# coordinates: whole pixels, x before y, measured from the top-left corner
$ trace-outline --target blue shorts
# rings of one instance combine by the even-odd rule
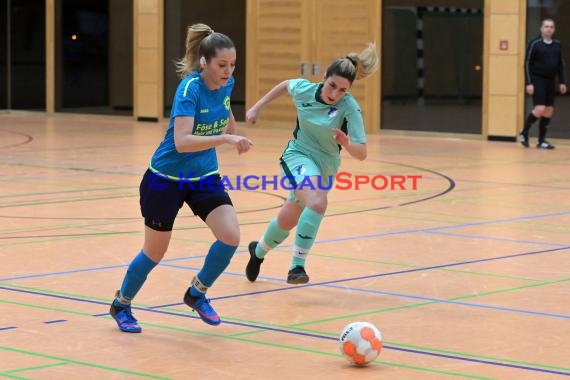
[[[140,184],[140,205],[142,215],[145,219],[145,225],[157,231],[171,231],[176,217],[180,208],[186,203],[195,214],[205,221],[210,212],[222,205],[233,205],[228,193],[222,183],[219,174],[203,178],[199,181],[194,182],[174,181],[153,172],[147,169]]]

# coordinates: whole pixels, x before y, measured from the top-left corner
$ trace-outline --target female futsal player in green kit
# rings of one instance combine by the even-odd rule
[[[316,236],[327,207],[327,195],[331,185],[330,180],[337,174],[340,163],[340,150],[345,149],[353,157],[359,160],[366,159],[365,131],[359,104],[348,91],[354,81],[364,78],[377,70],[379,61],[374,44],[370,44],[359,54],[351,53],[334,61],[327,69],[322,82],[313,83],[305,79],[292,79],[281,82],[261,98],[246,114],[247,121],[254,123],[258,120],[261,111],[265,105],[288,92],[292,98],[297,111],[297,126],[280,159],[283,174],[290,178],[291,185],[294,189],[259,241],[253,241],[248,245],[250,258],[246,268],[246,275],[249,281],[255,281],[265,256],[269,251],[284,241],[290,230],[297,226],[290,269],[286,281],[291,284],[302,284],[310,281],[305,269],[305,262]],[[312,185],[302,186],[303,181]]]

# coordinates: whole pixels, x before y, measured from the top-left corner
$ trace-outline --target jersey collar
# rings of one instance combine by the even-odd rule
[[[318,102],[328,106],[330,104],[328,104],[323,100],[321,95],[323,86],[325,84],[321,83],[320,83],[317,88],[315,94],[315,100]]]

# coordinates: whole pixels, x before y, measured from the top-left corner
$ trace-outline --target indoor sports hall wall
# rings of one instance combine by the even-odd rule
[[[522,69],[526,44],[537,34],[540,20],[546,16],[558,20],[556,37],[565,45],[570,39],[570,27],[563,20],[570,18],[570,2],[560,0],[358,0],[349,3],[331,0],[220,0],[215,12],[206,12],[211,2],[204,0],[0,0],[0,29],[7,38],[0,39],[0,110],[23,110],[121,115],[147,121],[163,121],[169,110],[173,90],[177,80],[171,62],[181,54],[185,24],[203,21],[232,36],[238,47],[238,61],[233,105],[238,119],[243,119],[245,109],[269,87],[283,79],[302,76],[318,81],[331,59],[362,47],[368,41],[375,41],[382,54],[382,71],[374,79],[355,84],[353,92],[361,103],[369,134],[385,129],[476,134],[485,138],[514,141],[529,102],[524,93]],[[570,95],[557,97],[557,113],[550,133],[552,137],[570,138],[570,131],[561,127],[570,121]],[[284,99],[267,110],[276,126],[291,121],[292,109]],[[566,61],[570,61],[570,49],[565,48]]]

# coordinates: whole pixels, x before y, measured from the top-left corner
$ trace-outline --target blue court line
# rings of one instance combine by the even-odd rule
[[[111,269],[115,269],[119,268],[128,267],[129,264],[118,264],[120,265],[107,266],[95,267],[83,269],[54,272],[39,274],[28,275],[11,277],[5,278],[1,278],[0,281],[11,281],[15,280],[35,278],[42,277],[48,277],[60,275],[72,274]],[[200,255],[190,256],[178,258],[166,259],[162,260],[160,266],[162,263],[169,262],[182,261],[197,258],[204,258],[205,254]]]
[[[426,231],[423,233],[430,234],[443,235],[450,236],[467,238],[472,239],[484,240],[503,241],[508,242],[529,244],[549,246],[558,247],[562,247],[570,245],[568,244],[560,244],[556,243],[540,242],[525,240],[521,240],[506,238],[490,236],[484,236],[474,235],[455,233],[436,231]]]
[[[68,321],[63,319],[59,319],[57,320],[45,321],[42,323],[47,324],[52,324],[57,323],[66,322]]]
[[[476,363],[487,364],[496,366],[507,367],[518,369],[547,373],[566,376],[570,376],[570,372],[559,371],[543,369],[532,367],[505,363],[495,362],[488,360],[477,359],[471,358],[466,358],[454,355],[450,355],[418,350],[395,347],[388,345],[383,345],[383,347],[399,351],[403,351],[409,353],[419,354],[432,356],[451,359],[458,360],[462,360]]]
[[[566,376],[570,376],[570,372],[557,371],[527,366],[519,365],[465,357],[454,355],[437,353],[423,350],[398,347],[387,345],[382,346],[386,349],[400,351],[408,353],[432,356],[449,359],[490,365],[524,370],[529,371],[539,372]],[[292,330],[288,330],[283,328],[272,327],[241,322],[230,321],[224,320],[223,323],[238,326],[269,331],[289,334],[326,340],[339,341],[336,337],[327,336],[318,334]],[[167,315],[196,319],[200,317],[185,314],[158,310],[151,310],[144,308],[139,309]],[[101,315],[107,315],[107,314],[107,313]]]
[[[505,311],[518,313],[535,315],[566,319],[570,319],[570,315],[541,312],[529,310],[512,308],[499,306],[495,306],[476,303],[463,302],[429,297],[419,296],[390,292],[358,288],[330,285],[325,285],[328,287],[361,292],[385,295],[396,297],[409,298],[424,301],[429,301],[444,304],[448,304],[466,306],[501,311]]]
[[[413,233],[418,233],[435,231],[491,224],[527,220],[557,216],[566,215],[570,214],[569,210],[564,212],[553,213],[514,218],[502,219],[445,226],[420,229],[407,230],[384,233],[379,233],[366,235],[354,236],[331,239],[316,240],[315,244],[323,244],[343,241],[360,240]],[[87,272],[99,270],[112,269],[128,266],[128,264],[121,264],[123,265],[107,266],[74,270],[48,273],[9,277],[5,278],[0,278],[0,281],[12,281],[22,279],[70,274]],[[187,257],[168,259],[162,260],[162,262],[180,261],[195,258],[202,258],[206,255],[196,255]],[[292,244],[279,246],[285,248],[292,247]],[[244,249],[235,253],[242,253],[248,251]]]
[[[290,290],[311,285],[344,290],[348,290],[365,293],[370,293],[374,294],[432,302],[444,304],[448,304],[488,309],[492,310],[518,313],[565,319],[570,319],[570,315],[542,312],[530,310],[488,305],[478,303],[474,303],[450,300],[423,296],[419,296],[402,293],[389,292],[377,290],[334,285],[324,282],[297,286],[289,286],[282,288],[261,291],[248,293],[242,293],[226,296],[216,297],[212,297],[211,300],[219,300],[259,294]],[[157,309],[184,305],[181,302],[147,307],[150,309]],[[189,270],[197,270],[201,268],[166,265],[172,267]],[[286,280],[260,276],[260,279],[282,282]],[[224,272],[224,275],[228,275],[242,277],[246,277],[242,274],[228,272]],[[388,273],[374,276],[391,275]],[[343,281],[354,281],[350,278]]]
[[[530,371],[570,376],[570,372],[557,371],[538,368],[527,366],[511,364],[471,358],[453,355],[437,353],[423,350],[398,347],[383,344],[383,348],[391,350],[399,351],[416,354],[432,356],[455,360],[505,367]],[[238,326],[256,329],[276,332],[328,340],[337,341],[337,337],[334,337],[312,333],[291,330],[248,323],[223,320],[223,323]],[[133,307],[133,309],[179,317],[194,319],[200,319],[198,316],[153,309],[138,307]],[[61,296],[57,296],[57,298],[69,299],[102,304],[104,302],[96,301],[84,300],[71,297]],[[107,313],[93,315],[94,317],[107,316]],[[45,295],[37,292],[23,291],[21,292]],[[0,328],[0,330],[14,329],[17,327]],[[0,289],[6,289],[1,287]]]
[[[494,261],[506,259],[543,254],[546,253],[561,251],[570,249],[570,246],[550,249],[502,256],[489,258],[472,260],[446,264],[424,267],[414,268],[392,272],[369,275],[350,278],[312,283],[290,287],[252,292],[219,297],[215,299],[233,298],[266,293],[296,289],[306,287],[310,287],[334,284],[336,283],[356,281],[367,279],[383,277],[416,272],[442,268],[453,267],[463,265]]]
[[[442,354],[416,349],[412,349],[383,345],[384,348],[416,354],[433,356],[457,360],[519,369],[570,376],[570,373],[566,372],[549,370],[526,366],[510,364],[485,360],[469,358],[453,355]],[[222,323],[238,326],[290,334],[337,341],[337,338],[318,334],[291,330],[248,323],[223,320],[225,321]],[[48,294],[32,291],[17,289],[6,288],[0,286],[0,289],[51,297],[76,301],[98,304],[108,305],[109,304],[101,301],[95,301],[73,297]],[[199,317],[186,314],[167,311],[133,306],[132,308],[136,310],[144,311],[172,316],[188,318],[199,320]],[[92,315],[95,317],[107,316],[109,313],[102,313]]]
[[[570,249],[570,246],[566,247],[550,249],[546,250],[522,253],[505,256],[474,260],[441,265],[408,269],[392,272],[388,272],[370,275],[312,283],[244,293],[239,293],[230,295],[210,298],[213,300],[219,300],[292,290],[301,288],[321,286],[330,286],[334,284],[346,282],[357,281],[365,279],[377,278],[423,271],[469,264],[534,255],[565,250]],[[363,292],[367,292],[414,299],[442,303],[504,311],[557,318],[570,319],[568,315],[550,313],[496,306],[426,297],[387,292],[378,291],[366,289],[362,289]],[[41,292],[9,288],[0,286],[0,289],[76,301],[98,304],[108,304],[101,301],[94,301],[81,298],[50,294]],[[182,305],[182,303],[159,305],[141,310],[153,310],[166,307]],[[191,270],[195,270],[199,268],[195,268],[180,266],[174,266],[166,264],[165,266],[170,266],[178,269]],[[243,274],[227,273],[236,276],[243,276]],[[347,289],[345,286],[340,288]],[[354,291],[358,288],[352,288]]]
[[[10,330],[18,328],[15,326],[9,326],[7,327],[0,327],[0,331]]]
[[[315,244],[320,243],[327,243],[354,240],[360,240],[370,238],[398,235],[413,233],[418,233],[436,231],[477,226],[484,225],[513,222],[536,219],[559,216],[569,215],[570,211],[566,211],[562,212],[552,213],[546,214],[534,215],[523,217],[500,219],[489,221],[484,221],[437,227],[426,228],[407,230],[373,234],[331,239],[322,239],[315,242]]]

